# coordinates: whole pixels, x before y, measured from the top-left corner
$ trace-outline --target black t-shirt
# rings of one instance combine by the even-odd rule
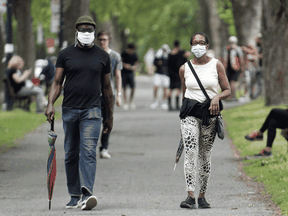
[[[161,56],[163,57],[157,57],[153,60],[155,61],[153,62],[156,67],[156,73],[160,74],[169,75],[168,66],[168,56],[166,57]],[[161,65],[160,63],[161,60]]]
[[[169,54],[168,58],[168,62],[169,74],[170,78],[174,80],[180,80],[179,73],[179,69],[183,64],[187,62],[187,59],[183,57],[185,53],[185,51],[181,50],[176,54],[175,55]]]
[[[8,69],[6,71],[7,78],[8,77],[13,88],[15,93],[17,93],[24,85],[25,87],[25,81],[24,81],[20,83],[16,83],[12,77],[15,72],[16,74],[16,69],[12,68]]]
[[[125,51],[123,51],[121,55],[122,59],[123,64],[124,63],[127,63],[133,66],[138,61],[138,57],[137,57],[136,53],[130,54]],[[123,67],[122,72],[123,73],[130,73],[134,72],[132,70],[128,70]]]
[[[86,49],[81,48],[77,46],[72,45],[61,51],[57,59],[56,67],[64,68],[65,81],[64,88],[64,95],[63,106],[72,107],[78,109],[87,109],[95,107],[101,107],[101,101],[100,97],[101,93],[101,76],[107,73],[110,73],[110,58],[107,52],[95,45],[92,48]]]

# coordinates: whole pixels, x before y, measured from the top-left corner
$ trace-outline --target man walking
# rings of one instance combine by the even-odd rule
[[[156,65],[156,73],[154,74],[153,81],[153,102],[150,106],[151,109],[155,109],[159,106],[158,105],[157,95],[159,87],[163,87],[163,98],[162,102],[161,107],[164,111],[168,109],[167,101],[166,100],[168,95],[168,91],[170,80],[169,81],[168,70],[168,56],[171,51],[169,45],[167,44],[163,44],[160,49],[156,52],[154,62],[155,67]]]
[[[227,99],[233,101],[237,101],[236,94],[236,83],[240,74],[244,68],[243,65],[243,53],[241,47],[237,46],[238,41],[237,37],[233,36],[230,36],[228,40],[229,44],[226,48],[226,50],[224,54],[224,65],[227,72],[227,75],[228,79],[231,89],[231,96]]]
[[[133,110],[137,108],[133,102],[135,89],[134,72],[136,70],[138,62],[138,57],[136,53],[135,52],[135,46],[132,42],[127,45],[127,50],[123,51],[121,55],[123,64],[123,69],[121,74],[122,76],[123,96],[124,101],[123,108],[124,110],[128,110],[129,108]],[[128,101],[126,95],[126,86],[129,85],[131,90],[130,95],[129,104],[127,103]]]
[[[119,53],[109,48],[109,46],[111,42],[111,37],[109,32],[101,31],[97,34],[97,38],[99,46],[103,49],[109,54],[111,62],[111,83],[113,91],[113,98],[116,98],[116,104],[117,106],[121,106],[121,94],[122,80],[121,76],[122,64],[121,57]],[[111,156],[108,152],[108,144],[110,133],[104,133],[102,129],[101,139],[100,154],[100,158],[105,158],[110,160]],[[108,117],[105,106],[104,101],[102,101],[102,106],[101,104],[103,123],[104,123]],[[116,89],[115,86],[115,80],[116,82]]]
[[[180,110],[179,103],[179,97],[181,93],[181,81],[179,75],[179,69],[183,64],[187,62],[187,58],[192,54],[190,52],[186,51],[180,49],[180,41],[175,39],[174,43],[174,47],[168,57],[168,65],[170,81],[170,89],[168,95],[168,105],[169,111],[172,111],[171,98],[173,90],[175,89],[175,108],[176,110]]]
[[[108,53],[93,44],[95,37],[95,30],[96,24],[90,16],[82,16],[77,19],[75,26],[76,30],[76,44],[63,49],[59,54],[57,59],[55,77],[49,93],[47,109],[45,113],[47,120],[51,123],[55,114],[55,110],[53,106],[60,94],[64,78],[65,78],[64,91],[64,97],[62,107],[62,113],[63,125],[65,136],[64,146],[65,154],[65,163],[68,191],[71,197],[70,201],[65,208],[74,208],[81,207],[82,210],[90,210],[97,205],[97,198],[92,196],[96,170],[96,150],[97,142],[99,138],[101,122],[101,100],[100,95],[102,94],[108,116],[104,124],[104,133],[110,133],[113,125],[113,115],[112,111],[113,103],[113,99],[112,90],[110,82],[110,58]]]

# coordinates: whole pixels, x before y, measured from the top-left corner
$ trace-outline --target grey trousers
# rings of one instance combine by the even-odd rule
[[[17,93],[18,96],[30,96],[35,95],[36,97],[36,112],[43,112],[43,103],[44,93],[43,89],[37,86],[32,86],[34,87],[29,88],[25,86],[21,88]]]

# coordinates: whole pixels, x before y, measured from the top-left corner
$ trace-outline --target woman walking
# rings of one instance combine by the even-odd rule
[[[203,86],[211,100],[207,101],[205,96],[200,87],[187,62],[179,68],[179,74],[183,91],[183,104],[180,111],[181,125],[181,131],[185,148],[184,171],[188,196],[185,201],[181,202],[180,207],[183,208],[196,208],[196,203],[194,195],[196,180],[197,156],[199,160],[199,175],[200,193],[198,197],[198,208],[210,208],[210,204],[206,200],[205,196],[208,186],[208,181],[211,170],[211,153],[216,134],[216,118],[220,111],[219,101],[225,99],[230,96],[231,92],[229,84],[224,67],[220,61],[214,58],[208,57],[206,53],[209,47],[209,39],[203,32],[197,32],[190,39],[191,50],[195,57],[190,61]],[[220,85],[222,92],[218,94],[218,83]]]

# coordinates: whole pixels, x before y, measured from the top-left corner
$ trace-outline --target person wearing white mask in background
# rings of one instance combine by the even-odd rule
[[[92,195],[96,171],[96,148],[100,133],[101,123],[101,93],[106,109],[107,117],[103,124],[103,133],[110,133],[113,125],[113,97],[111,85],[111,67],[109,54],[101,48],[94,45],[95,33],[96,24],[91,17],[85,15],[78,18],[75,24],[76,32],[76,43],[62,50],[59,54],[57,59],[55,77],[48,96],[48,105],[45,114],[50,124],[54,118],[55,112],[53,105],[59,96],[61,91],[64,78],[65,78],[64,91],[64,97],[62,107],[62,118],[65,137],[64,141],[65,159],[65,166],[68,192],[71,197],[70,201],[65,207],[71,209],[81,207],[82,210],[90,210],[97,205],[97,198]]]
[[[211,155],[216,133],[216,120],[220,110],[219,101],[224,99],[230,96],[231,92],[227,76],[226,75],[224,67],[220,61],[214,58],[207,56],[207,51],[209,47],[209,39],[203,32],[197,32],[192,36],[190,41],[192,54],[194,54],[194,58],[190,61],[204,88],[209,96],[210,100],[207,100],[189,66],[188,62],[181,66],[179,70],[179,74],[183,91],[183,101],[180,113],[182,138],[183,140],[185,152],[184,165],[184,172],[186,181],[186,189],[188,193],[186,200],[181,202],[180,207],[183,208],[196,208],[196,203],[194,195],[197,172],[197,157],[199,160],[199,175],[200,192],[198,198],[198,208],[210,208],[210,204],[206,200],[205,195],[208,188],[208,182],[211,171]],[[218,88],[219,83],[221,88],[222,92],[218,93]]]

